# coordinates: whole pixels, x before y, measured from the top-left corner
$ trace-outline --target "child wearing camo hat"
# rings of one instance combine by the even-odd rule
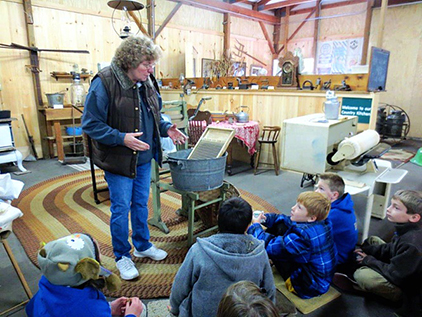
[[[97,242],[86,234],[76,233],[50,242],[41,248],[37,256],[39,265],[43,274],[39,283],[39,290],[26,306],[26,312],[29,317],[36,316],[121,316],[139,317],[146,314],[145,306],[137,297],[131,298],[121,297],[109,303],[99,289],[106,286],[109,291],[115,291],[121,286],[121,281],[117,276],[100,265],[100,252]]]

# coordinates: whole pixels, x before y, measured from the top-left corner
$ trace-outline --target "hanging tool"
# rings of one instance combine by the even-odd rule
[[[28,140],[31,146],[32,151],[34,155],[32,156],[30,153],[25,159],[25,161],[36,161],[38,158],[33,137],[29,132],[25,119],[23,114],[21,114],[22,119],[24,124],[25,129],[27,134]]]

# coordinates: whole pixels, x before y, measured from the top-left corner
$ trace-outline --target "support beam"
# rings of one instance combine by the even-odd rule
[[[230,58],[231,44],[231,17],[229,13],[225,13],[224,15],[223,28],[224,36],[223,49],[224,55],[227,59]]]
[[[284,34],[285,34],[283,47],[284,47],[287,52],[287,48],[289,33],[289,29],[290,11],[290,7],[286,7],[285,9],[286,9],[285,23],[284,28]]]
[[[44,158],[48,156],[49,150],[48,146],[48,142],[46,141],[47,133],[46,121],[44,116],[39,109],[43,107],[42,93],[41,88],[39,72],[39,61],[38,54],[37,50],[30,50],[30,64],[32,67],[32,77],[33,81],[34,95],[36,100],[37,116],[40,134],[41,145],[42,149],[42,155]],[[36,42],[34,28],[34,23],[32,11],[32,4],[31,0],[23,0],[23,12],[25,19],[27,34],[28,45],[31,49],[36,47]]]
[[[385,20],[385,16],[388,3],[388,0],[382,0],[381,7],[379,23],[378,28],[378,33],[376,45],[378,48],[382,48],[383,37]]]
[[[263,22],[259,22],[260,26],[265,38],[267,41],[269,47],[272,54],[272,55],[276,54],[272,41],[270,38],[265,25]]]
[[[273,38],[274,48],[275,54],[273,54],[273,59],[275,59],[278,57],[277,52],[279,51],[280,43],[281,22],[281,10],[279,9],[278,8],[275,12],[275,16],[279,19],[279,23],[275,25],[274,24],[274,29]]]
[[[290,7],[296,5],[305,3],[309,2],[313,2],[316,0],[286,0],[286,1],[274,3],[272,4],[260,5],[258,9],[259,11],[268,10],[281,9],[279,8]]]
[[[255,21],[260,21],[271,24],[276,24],[278,20],[275,16],[259,12],[227,3],[214,0],[168,0],[171,1],[181,3],[185,5],[190,5],[199,8],[216,12],[221,13],[229,13],[233,15],[238,17]]]
[[[155,39],[156,38],[155,31],[155,0],[147,0],[147,7],[148,25],[148,32],[150,35],[151,39]]]
[[[332,8],[343,7],[347,5],[354,5],[360,3],[366,2],[369,0],[354,0],[352,1],[347,1],[336,3],[322,4],[321,10],[330,9]],[[304,14],[312,11],[314,9],[312,8],[306,8],[308,9],[303,9],[299,10],[291,11],[291,15]]]
[[[128,11],[129,15],[131,16],[135,23],[141,31],[144,34],[149,37],[151,37],[147,30],[143,27],[142,23],[139,19],[138,16],[133,12],[135,11]]]
[[[316,63],[317,52],[317,48],[319,29],[319,24],[320,8],[321,0],[317,0],[315,10],[314,30],[313,35],[313,41],[312,56],[314,59],[314,74],[316,73],[317,61]]]
[[[316,9],[314,8],[308,15],[301,23],[293,33],[287,40],[287,42],[291,40],[300,30],[310,17],[315,13]],[[283,44],[282,46],[278,52],[277,51],[278,56],[282,50],[283,50],[284,46]]]
[[[365,21],[364,32],[364,39],[363,43],[362,52],[361,65],[366,65],[367,63],[368,49],[369,44],[370,30],[372,19],[372,9],[374,4],[374,0],[368,0],[367,5],[366,17]]]
[[[154,39],[155,40],[161,32],[173,17],[182,5],[181,3],[177,3],[176,5],[167,17],[163,22],[157,31],[156,31]]]

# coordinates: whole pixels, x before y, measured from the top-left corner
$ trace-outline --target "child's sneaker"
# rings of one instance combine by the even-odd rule
[[[345,274],[341,273],[335,273],[333,278],[332,283],[340,289],[345,291],[352,292],[357,294],[361,294],[368,293],[360,287],[357,282],[352,279]]]

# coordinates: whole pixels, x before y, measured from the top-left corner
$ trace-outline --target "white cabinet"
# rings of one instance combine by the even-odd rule
[[[340,116],[338,120],[325,120],[324,114],[318,113],[284,120],[283,125],[282,144],[282,157],[281,164],[282,168],[308,174],[314,174],[324,173],[329,167],[326,159],[328,154],[332,152],[334,146],[341,142],[346,137],[357,134],[358,117],[354,116]]]

